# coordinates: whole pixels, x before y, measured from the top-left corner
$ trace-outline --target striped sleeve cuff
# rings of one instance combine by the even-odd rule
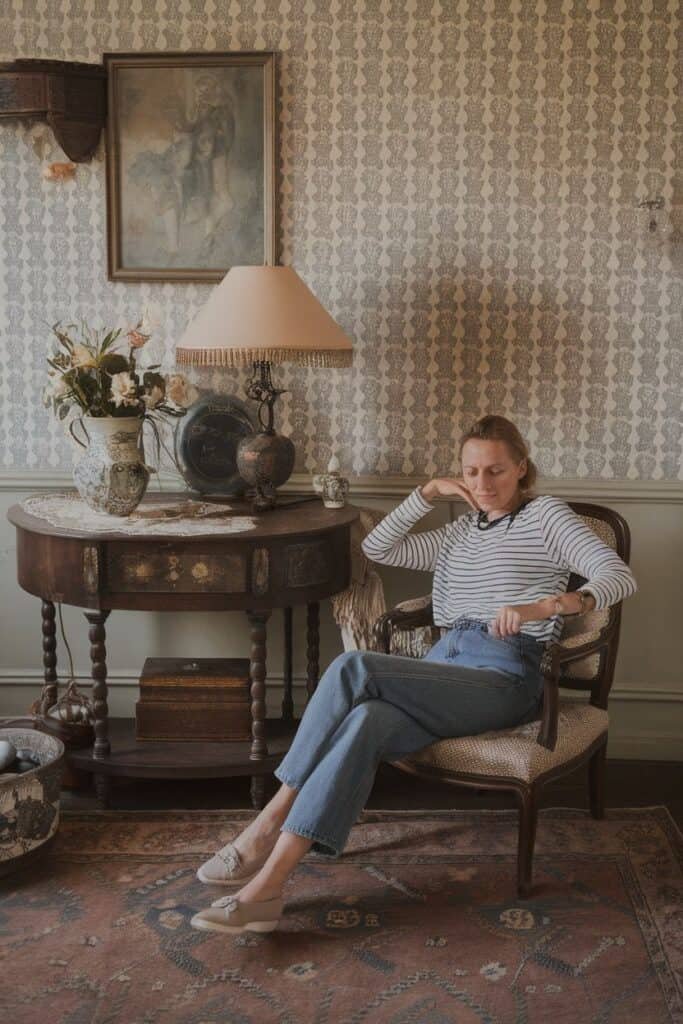
[[[609,580],[602,581],[598,579],[589,580],[579,588],[583,591],[592,594],[596,602],[595,610],[601,610],[606,609],[634,594],[637,589],[637,584],[629,567],[623,563],[617,569],[610,574]]]
[[[428,512],[434,509],[435,506],[426,500],[422,495],[420,485],[413,490],[403,502],[402,507],[412,514],[421,517]]]

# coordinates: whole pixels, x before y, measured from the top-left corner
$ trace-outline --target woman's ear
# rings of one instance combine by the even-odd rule
[[[526,475],[528,468],[527,458],[523,458],[520,463],[518,473],[518,479],[520,480]]]

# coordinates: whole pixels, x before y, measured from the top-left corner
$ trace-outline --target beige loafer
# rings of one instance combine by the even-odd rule
[[[253,878],[260,871],[261,863],[256,869],[252,867],[246,869],[239,853],[231,842],[219,851],[210,859],[200,866],[196,873],[197,878],[205,884],[224,885],[244,884]]]
[[[210,907],[197,913],[190,921],[191,926],[199,930],[218,931],[230,933],[237,933],[248,931],[263,933],[273,931],[278,925],[283,909],[284,901],[282,897],[260,902],[242,902],[232,896],[227,896],[213,902]]]

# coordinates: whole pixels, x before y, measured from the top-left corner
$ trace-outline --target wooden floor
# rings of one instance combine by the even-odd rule
[[[215,808],[242,809],[251,807],[248,777],[223,780],[197,781],[115,780],[110,807],[124,809],[204,809]],[[666,805],[678,826],[683,831],[683,763],[611,760],[607,765],[606,808]],[[505,808],[514,806],[512,795],[430,784],[407,775],[388,765],[381,765],[367,807],[376,809]],[[583,768],[554,782],[545,788],[541,806],[588,808],[587,768]],[[89,809],[97,806],[92,790],[63,792],[62,807],[70,809]],[[276,782],[272,779],[266,793],[273,793]]]

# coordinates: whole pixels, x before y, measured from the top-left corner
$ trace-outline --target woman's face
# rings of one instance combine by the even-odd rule
[[[516,505],[520,499],[519,480],[525,475],[527,468],[527,460],[517,461],[504,441],[493,441],[469,439],[463,447],[461,458],[464,482],[480,507],[485,511],[496,510]]]

